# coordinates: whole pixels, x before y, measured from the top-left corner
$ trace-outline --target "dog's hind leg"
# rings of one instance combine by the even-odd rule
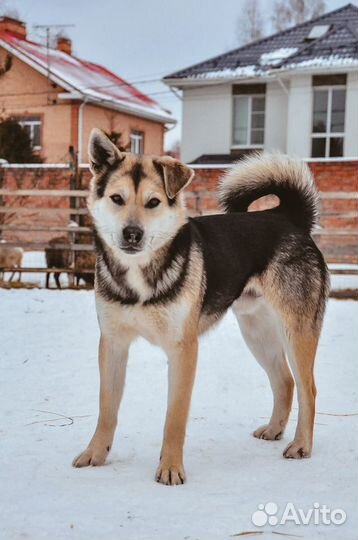
[[[118,410],[123,393],[127,363],[129,345],[130,341],[129,336],[122,336],[123,340],[112,336],[107,338],[102,335],[100,340],[99,351],[100,385],[100,408],[97,426],[94,434],[86,450],[73,460],[73,466],[76,467],[94,466],[103,465],[111,448],[112,443],[117,422]]]
[[[255,437],[268,440],[276,440],[281,438],[287,423],[292,404],[294,381],[288,366],[283,346],[283,336],[279,321],[272,308],[262,298],[245,299],[245,296],[234,303],[233,310],[237,318],[243,336],[251,352],[268,375],[273,394],[273,409],[269,423],[259,427],[252,433]]]
[[[292,258],[293,264],[283,264],[279,261],[268,270],[262,280],[265,296],[273,307],[280,318],[284,329],[285,343],[288,359],[296,384],[299,410],[297,427],[294,439],[288,446],[284,452],[285,458],[301,458],[310,456],[312,449],[315,408],[316,388],[314,378],[314,363],[329,287],[328,272],[321,256],[315,247],[309,245],[301,254],[293,253]]]
[[[310,457],[312,449],[315,409],[316,388],[314,378],[314,362],[318,343],[319,333],[313,332],[311,328],[296,329],[288,330],[288,356],[290,365],[294,374],[297,387],[298,403],[299,407],[298,422],[295,434],[294,440],[288,445],[283,454],[287,458],[296,458]]]

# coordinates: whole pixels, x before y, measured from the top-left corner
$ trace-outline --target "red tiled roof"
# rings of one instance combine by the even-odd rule
[[[0,46],[2,46],[43,74],[49,74],[51,79],[70,93],[61,95],[65,99],[72,96],[115,109],[123,110],[136,115],[150,118],[162,122],[175,122],[169,111],[161,108],[159,104],[120,77],[102,66],[83,60],[59,50],[51,48],[47,49],[44,45],[30,41],[10,32],[0,32]]]

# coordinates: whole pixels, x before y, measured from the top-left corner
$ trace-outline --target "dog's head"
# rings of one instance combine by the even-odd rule
[[[88,205],[98,233],[105,243],[120,254],[131,257],[150,255],[169,241],[175,234],[185,221],[185,209],[181,191],[192,180],[194,173],[191,169],[179,161],[167,156],[160,157],[142,156],[121,152],[117,148],[100,129],[93,129],[90,136],[89,147],[90,168],[93,174]]]

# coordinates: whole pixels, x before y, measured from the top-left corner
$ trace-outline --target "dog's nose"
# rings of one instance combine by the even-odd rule
[[[137,226],[126,226],[123,230],[123,236],[124,238],[129,244],[134,245],[138,244],[141,240],[143,236],[143,229]]]

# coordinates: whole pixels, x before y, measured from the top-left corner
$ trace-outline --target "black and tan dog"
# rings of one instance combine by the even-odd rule
[[[273,440],[282,436],[290,413],[294,383],[286,358],[291,368],[297,385],[299,408],[298,423],[294,440],[285,449],[284,456],[288,458],[309,457],[311,453],[315,407],[314,361],[329,287],[328,272],[322,256],[309,234],[316,218],[317,196],[309,169],[301,162],[282,155],[255,155],[234,166],[221,183],[221,202],[227,213],[187,219],[181,190],[193,179],[193,171],[182,163],[169,157],[137,156],[120,152],[100,130],[92,130],[89,151],[93,176],[88,206],[93,218],[97,243],[96,299],[101,335],[99,349],[100,379],[100,409],[97,427],[87,449],[74,460],[74,466],[103,465],[111,448],[125,379],[128,350],[131,342],[139,335],[162,347],[169,357],[169,382],[168,405],[161,455],[155,479],[164,484],[184,483],[183,448],[186,425],[196,367],[199,335],[211,327],[232,306],[248,346],[268,374],[274,396],[274,406],[270,422],[253,433],[258,438]],[[268,194],[275,194],[281,201],[277,208],[259,212],[246,212],[253,200]]]

